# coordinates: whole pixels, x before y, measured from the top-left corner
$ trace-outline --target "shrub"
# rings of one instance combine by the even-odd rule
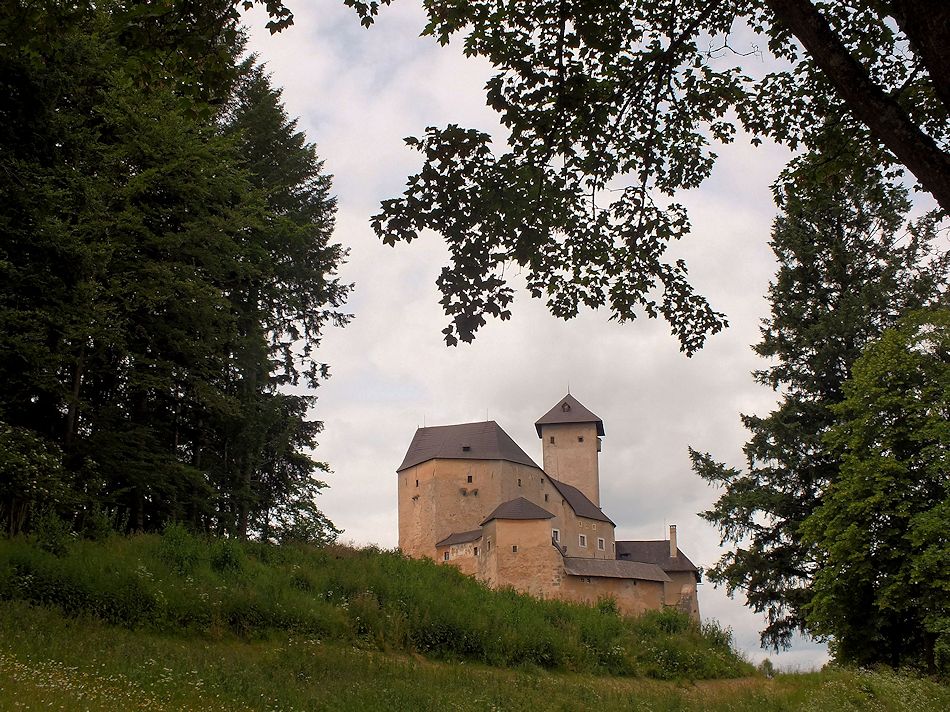
[[[51,508],[46,508],[34,519],[34,535],[37,544],[41,549],[57,556],[62,556],[68,551],[72,538],[72,529],[69,523],[64,520]]]
[[[243,549],[240,544],[232,539],[218,539],[211,544],[210,558],[210,562],[213,569],[220,573],[237,573],[243,571],[246,559]]]
[[[184,576],[193,572],[201,558],[200,545],[196,538],[183,526],[177,523],[167,525],[161,537],[159,557],[179,574]]]

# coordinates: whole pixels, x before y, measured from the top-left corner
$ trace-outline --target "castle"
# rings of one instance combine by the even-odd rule
[[[615,524],[600,508],[599,455],[605,430],[602,420],[568,394],[534,424],[542,444],[543,468],[538,466],[495,421],[418,428],[398,472],[399,547],[407,556],[428,557],[456,567],[495,588],[508,586],[534,596],[589,603],[611,596],[622,613],[632,615],[672,605],[699,621],[697,589],[701,574],[677,546],[675,525],[670,527],[670,540],[615,541]]]

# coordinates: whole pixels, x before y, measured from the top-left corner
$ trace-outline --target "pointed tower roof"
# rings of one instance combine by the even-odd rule
[[[541,426],[548,424],[583,423],[594,422],[599,436],[605,436],[603,421],[584,406],[569,393],[557,403],[557,404],[536,422],[536,429],[539,437],[541,437]]]
[[[445,426],[424,427],[417,430],[401,465],[397,468],[397,472],[432,459],[462,459],[505,460],[538,468],[537,464],[523,451],[495,421],[480,422]]]

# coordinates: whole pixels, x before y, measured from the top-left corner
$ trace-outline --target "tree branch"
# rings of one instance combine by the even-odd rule
[[[933,139],[921,131],[897,102],[874,83],[866,71],[848,51],[826,20],[809,0],[765,0],[765,4],[771,9],[778,19],[788,27],[809,53],[856,117],[868,126],[875,138],[882,142],[935,198],[944,210],[950,211],[950,155],[942,151]]]

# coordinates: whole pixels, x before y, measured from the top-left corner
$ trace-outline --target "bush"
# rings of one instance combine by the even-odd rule
[[[192,573],[196,567],[201,557],[200,546],[196,538],[183,526],[177,523],[167,525],[161,537],[159,555],[162,561],[174,569],[178,574],[183,576]]]
[[[39,548],[56,556],[61,556],[67,553],[73,537],[72,527],[51,508],[46,508],[33,521],[35,539]]]
[[[213,569],[220,573],[237,573],[243,571],[246,559],[244,552],[240,544],[232,539],[220,539],[213,542],[210,554],[210,562]]]

